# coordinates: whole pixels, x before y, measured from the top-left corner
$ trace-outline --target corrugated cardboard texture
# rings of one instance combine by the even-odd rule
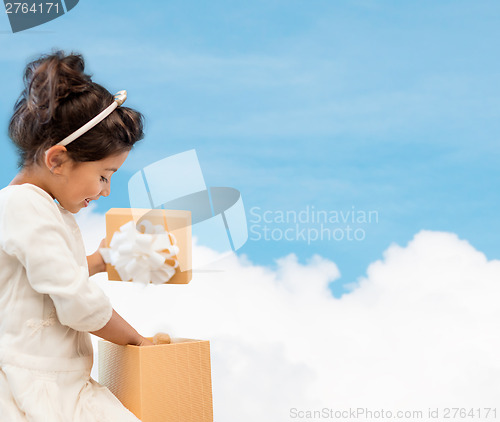
[[[106,387],[132,412],[143,422],[213,422],[213,412],[210,355],[210,346],[208,341],[185,339],[172,339],[172,343],[146,347],[128,346],[121,346],[102,340],[98,341],[98,356],[99,382]]]
[[[155,225],[161,225],[175,236],[179,250],[179,254],[177,257],[179,264],[175,274],[167,283],[170,284],[188,284],[192,278],[192,262],[191,247],[192,243],[191,226],[191,212],[178,210],[122,208],[112,208],[105,214],[106,222],[106,243],[108,247],[115,232],[119,231],[120,227],[130,221],[134,221],[137,226],[141,219],[146,218]],[[107,264],[108,280],[122,280],[112,265]]]

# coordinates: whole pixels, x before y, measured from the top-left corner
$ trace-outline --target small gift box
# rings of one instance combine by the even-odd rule
[[[106,387],[133,413],[143,422],[213,422],[213,412],[209,340],[172,339],[171,344],[163,344],[152,346],[121,346],[100,339],[98,343],[98,358],[99,382]]]
[[[147,283],[164,284],[188,284],[192,277],[191,240],[191,215],[190,211],[175,210],[124,208],[112,208],[106,214],[106,248],[100,250],[107,265],[108,280],[137,281]]]

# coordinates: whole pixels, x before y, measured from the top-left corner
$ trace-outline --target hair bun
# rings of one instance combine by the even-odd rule
[[[24,74],[24,88],[14,107],[14,111],[9,123],[8,133],[16,148],[19,155],[18,167],[25,168],[35,165],[43,165],[44,152],[87,123],[113,102],[113,95],[105,88],[92,80],[84,71],[84,58],[75,52],[67,55],[60,51],[56,51],[48,55],[43,55],[27,65]],[[79,137],[76,142],[69,144],[66,149],[67,157],[75,162],[98,161],[110,156],[130,150],[136,142],[143,138],[143,117],[141,113],[128,107],[119,107],[96,126]]]
[[[81,93],[87,90],[90,82],[92,82],[90,76],[84,73],[84,58],[80,55],[74,54],[66,55],[61,51],[57,51],[50,55],[43,56],[27,65],[24,77],[25,87],[24,95],[28,109],[36,112],[40,120],[45,123],[54,118],[58,105],[71,95]]]

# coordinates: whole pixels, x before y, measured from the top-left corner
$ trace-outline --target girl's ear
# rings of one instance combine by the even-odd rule
[[[64,163],[68,162],[69,158],[67,155],[67,150],[64,146],[60,145],[55,145],[45,151],[44,163],[51,173],[56,174],[61,174],[63,165]]]

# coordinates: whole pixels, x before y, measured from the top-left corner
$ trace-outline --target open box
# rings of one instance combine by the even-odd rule
[[[210,346],[209,341],[178,338],[173,338],[171,344],[163,344],[152,346],[122,346],[103,340],[98,341],[98,374],[99,382],[106,387],[133,413],[143,422],[213,422],[213,409],[211,379]]]

